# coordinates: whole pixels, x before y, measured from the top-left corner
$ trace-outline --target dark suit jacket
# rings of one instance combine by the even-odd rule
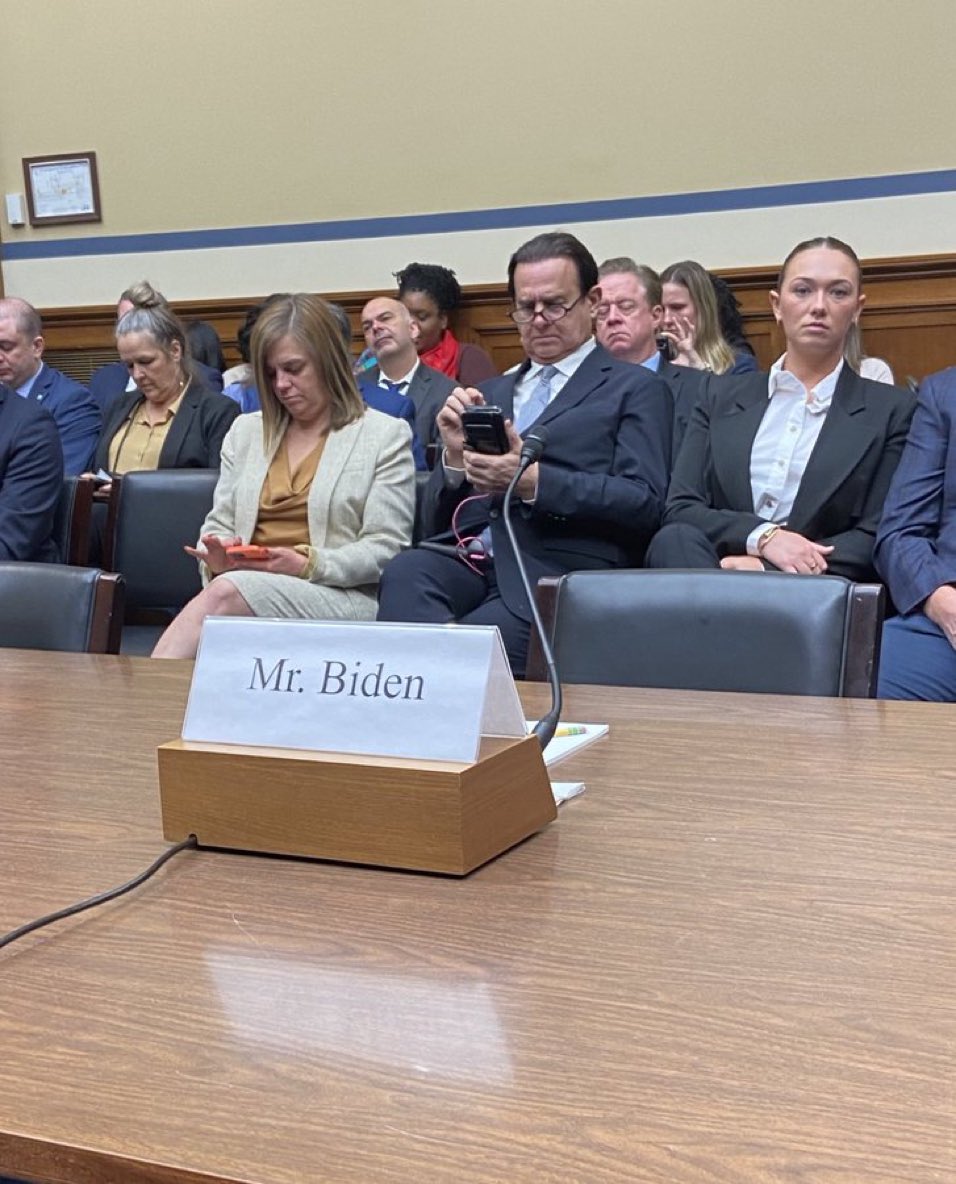
[[[618,361],[598,345],[535,422],[547,430],[548,442],[539,466],[537,495],[532,505],[513,498],[512,521],[533,585],[540,576],[573,570],[640,564],[646,545],[660,524],[669,468],[673,416],[671,396],[664,382],[645,369]],[[503,601],[512,612],[528,620],[531,614],[501,516],[501,495],[470,503],[459,516],[459,530],[475,534],[490,522],[496,575]],[[469,483],[452,490],[446,487],[441,463],[433,471],[424,508],[426,529],[432,532],[448,528],[457,503],[474,493]],[[512,418],[514,389],[527,370],[528,362],[517,372],[480,384],[487,404],[500,406],[507,418]]]
[[[659,376],[666,382],[671,391],[674,403],[673,459],[675,461],[693,409],[702,391],[708,372],[677,365],[662,358],[658,372]]]
[[[827,559],[829,572],[859,581],[874,579],[873,548],[875,533],[889,485],[904,444],[915,401],[909,392],[861,378],[847,365],[843,366],[824,425],[807,464],[787,526],[813,541],[836,548]],[[768,405],[768,376],[764,372],[739,375],[709,376],[691,418],[675,467],[667,500],[665,523],[684,522],[698,526],[722,555],[745,554],[747,537],[764,520],[754,513],[750,477],[750,459],[754,439]]]
[[[425,446],[438,441],[439,436],[435,421],[438,412],[442,407],[451,391],[459,384],[454,380],[441,372],[420,363],[416,370],[406,395],[414,403],[416,410],[415,426],[419,441]],[[377,366],[360,375],[361,380],[377,385],[380,372]]]
[[[53,418],[60,436],[66,475],[77,475],[90,469],[102,426],[101,413],[86,388],[66,375],[44,363],[39,374],[30,391],[29,400],[41,404]]]
[[[417,471],[424,471],[428,468],[425,453],[417,434],[416,424],[415,405],[407,396],[378,387],[376,384],[359,379],[359,388],[367,406],[393,417],[404,419],[409,425],[411,432],[411,447]]]
[[[158,468],[219,468],[222,442],[230,426],[240,413],[239,405],[231,399],[201,386],[194,377],[173,420],[160,453]],[[131,411],[142,402],[142,395],[135,389],[114,402],[107,415],[95,460],[95,468],[108,471],[110,446],[115,434],[123,431]]]
[[[59,557],[52,536],[56,506],[64,483],[63,456],[59,433],[51,416],[36,403],[23,398],[10,388],[0,385],[0,560],[56,561]]]
[[[875,557],[877,570],[887,583],[892,600],[901,613],[909,613],[921,607],[926,598],[940,586],[956,582],[956,394],[956,368],[950,368],[924,379],[919,388],[919,397],[909,436],[887,497],[877,535]]]

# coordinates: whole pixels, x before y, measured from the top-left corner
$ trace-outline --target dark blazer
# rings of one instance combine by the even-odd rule
[[[926,598],[940,586],[956,582],[956,392],[956,367],[927,377],[920,385],[918,403],[906,445],[887,496],[876,540],[875,564],[887,584],[892,600],[901,613],[909,613],[921,607]]]
[[[417,434],[416,424],[415,405],[408,397],[379,387],[375,384],[359,379],[359,388],[366,405],[392,417],[404,419],[409,425],[411,432],[411,447],[416,469],[423,472],[428,468],[425,453]]]
[[[56,507],[64,481],[62,448],[57,428],[51,416],[32,400],[24,399],[10,388],[0,385],[0,560],[56,561],[59,557],[52,537]]]
[[[640,564],[647,544],[661,522],[669,469],[673,417],[672,398],[664,382],[644,368],[618,361],[597,345],[533,425],[547,428],[548,442],[539,466],[537,495],[532,505],[513,498],[512,521],[533,585],[540,576],[573,570]],[[498,495],[470,503],[459,516],[459,530],[472,535],[490,523],[496,576],[503,600],[510,611],[528,621],[531,614],[501,516],[502,497]],[[425,530],[432,532],[448,529],[456,505],[474,492],[467,482],[454,491],[446,487],[440,462],[432,474],[423,509]],[[514,387],[528,369],[527,361],[517,372],[480,384],[487,404],[500,406],[507,418],[512,418]]]
[[[892,476],[900,457],[916,401],[910,392],[861,378],[847,365],[843,366],[824,425],[807,464],[787,526],[813,541],[836,548],[827,559],[829,572],[857,581],[874,579],[873,550],[875,532]],[[667,500],[665,523],[686,522],[703,530],[720,555],[745,554],[747,537],[765,521],[754,513],[750,477],[750,459],[754,439],[768,405],[768,376],[764,373],[707,377],[677,458]]]
[[[684,436],[692,411],[702,391],[708,372],[674,364],[662,357],[658,373],[670,387],[674,405],[673,459],[675,460]]]
[[[57,426],[63,451],[65,475],[77,475],[90,469],[102,426],[101,413],[86,388],[68,376],[44,363],[29,393],[29,400],[39,403],[49,412]]]
[[[416,408],[415,427],[420,442],[424,445],[437,442],[439,435],[435,422],[437,414],[458,382],[437,370],[419,363],[405,396],[411,399]],[[378,367],[374,367],[360,375],[361,380],[374,384],[378,383],[380,372]]]
[[[228,429],[241,412],[235,401],[200,385],[194,377],[186,392],[179,410],[170,426],[159,456],[159,468],[219,468],[222,443]],[[95,468],[108,471],[110,445],[115,435],[123,430],[131,411],[142,402],[142,396],[137,389],[115,401],[107,413],[100,444],[96,453]]]

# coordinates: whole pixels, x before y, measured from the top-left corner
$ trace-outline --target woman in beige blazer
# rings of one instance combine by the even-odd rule
[[[221,472],[212,509],[203,526],[198,546],[185,548],[200,560],[204,589],[182,611],[157,644],[153,657],[194,657],[205,616],[224,615],[359,620],[375,619],[377,582],[386,563],[411,541],[415,498],[414,469],[408,424],[364,407],[338,325],[324,301],[310,295],[292,295],[273,302],[256,323],[250,350],[263,410],[238,417],[223,443]]]

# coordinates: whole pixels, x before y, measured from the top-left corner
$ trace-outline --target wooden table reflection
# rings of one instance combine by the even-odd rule
[[[0,1172],[48,1182],[288,1184],[306,1181],[665,1181],[669,1184],[762,1181],[893,1184],[956,1179],[956,1062],[956,787],[945,706],[571,688],[567,717],[611,721],[612,734],[559,770],[589,785],[548,830],[464,880],[206,851],[181,854],[132,897],[33,935],[0,953]],[[190,668],[185,662],[0,652],[0,740],[3,746],[0,931],[131,876],[162,850],[154,747],[179,732]],[[543,687],[522,691],[530,712],[544,707]]]

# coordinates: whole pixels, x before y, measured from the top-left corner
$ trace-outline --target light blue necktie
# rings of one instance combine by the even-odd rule
[[[516,429],[520,435],[534,423],[549,404],[551,395],[551,383],[558,372],[556,367],[552,365],[544,365],[539,372],[537,384],[526,402],[520,410],[516,418]]]

